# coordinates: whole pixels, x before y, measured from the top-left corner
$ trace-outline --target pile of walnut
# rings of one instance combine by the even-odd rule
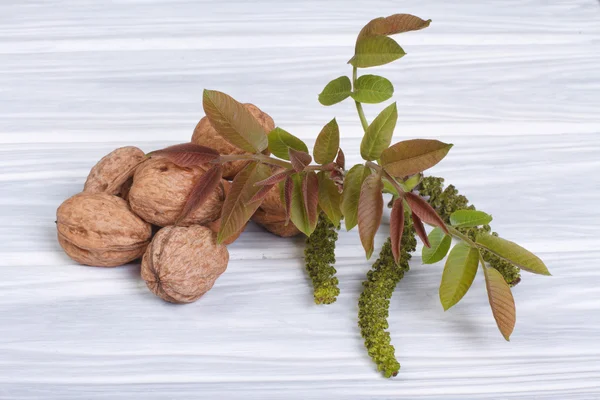
[[[159,156],[147,157],[142,150],[131,146],[117,149],[101,159],[92,169],[81,192],[63,202],[57,210],[58,241],[68,256],[79,263],[92,266],[113,267],[129,263],[141,257],[141,275],[152,292],[166,301],[174,303],[187,303],[195,301],[212,288],[216,280],[226,269],[230,257],[226,246],[237,239],[237,235],[224,244],[217,244],[216,235],[220,226],[220,214],[225,197],[230,187],[230,182],[246,164],[245,160],[224,164],[224,179],[203,205],[179,222],[179,217],[193,186],[207,170],[206,166],[183,168]],[[275,187],[253,217],[254,221],[276,235],[287,237],[301,233],[291,224],[285,225],[285,210]],[[215,130],[206,117],[197,124],[191,142],[216,149],[220,154],[243,154],[244,152],[223,139]],[[272,118],[251,103],[246,106],[268,133],[275,127]]]

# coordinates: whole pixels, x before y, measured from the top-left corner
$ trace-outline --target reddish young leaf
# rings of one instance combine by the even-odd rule
[[[219,157],[219,153],[215,150],[211,148],[191,143],[182,143],[149,153],[150,156],[161,156],[167,158],[168,160],[181,167],[192,167],[201,165],[217,159]]]
[[[320,170],[325,171],[333,171],[337,169],[337,164],[333,162],[329,163],[328,163],[321,166]]]
[[[358,36],[357,42],[366,37],[377,36],[390,35],[423,29],[429,26],[432,20],[422,20],[421,18],[408,14],[395,14],[387,17],[380,17],[373,20],[363,27]]]
[[[255,183],[268,177],[271,171],[269,167],[263,164],[251,162],[241,171],[237,174],[232,183],[229,192],[224,200],[221,216],[221,227],[218,233],[217,239],[218,243],[222,243],[240,231],[261,204],[259,202],[249,202],[261,188],[254,185]]]
[[[317,221],[318,217],[318,190],[319,188],[317,174],[313,171],[308,171],[303,180],[303,185],[302,190],[305,208],[309,223],[310,227],[316,226]]]
[[[516,312],[514,300],[509,286],[501,274],[495,268],[489,267],[484,267],[484,270],[489,302],[498,327],[505,340],[509,341],[510,336],[513,332],[516,321]]]
[[[182,210],[175,224],[176,225],[192,213],[205,202],[221,182],[223,169],[221,165],[215,165],[206,171],[194,185]]]
[[[290,220],[291,214],[292,199],[293,191],[293,180],[291,176],[288,176],[285,181],[284,188],[284,199],[286,215],[285,224],[287,226]]]
[[[363,182],[361,188],[358,206],[358,226],[360,239],[366,253],[367,259],[371,257],[374,245],[374,237],[380,225],[383,211],[383,194],[382,196],[383,185],[381,178],[378,174],[371,174]]]
[[[335,162],[343,171],[345,168],[345,157],[344,153],[341,148],[340,148],[338,152],[337,158],[336,158]]]
[[[290,161],[292,165],[297,172],[300,172],[304,170],[304,168],[310,164],[312,160],[312,158],[309,154],[304,152],[298,151],[292,148],[289,148],[288,153],[289,153]]]
[[[342,193],[343,189],[344,180],[344,176],[340,171],[334,170],[335,171],[331,171],[329,176],[332,181],[337,185],[337,188],[340,193]],[[341,202],[340,205],[341,207]]]
[[[404,225],[404,212],[403,199],[399,198],[394,201],[391,213],[390,222],[390,235],[392,252],[396,263],[399,263],[400,255],[401,244],[401,240],[403,235]]]
[[[295,171],[291,170],[284,170],[286,171],[279,172],[262,181],[256,183],[257,186],[271,186],[280,182],[284,180]]]
[[[453,145],[444,143],[437,140],[414,139],[399,142],[389,147],[382,152],[380,156],[381,166],[390,174],[395,177],[403,177],[416,174],[432,167],[439,163],[449,152]]]
[[[421,220],[413,211],[412,213],[413,225],[416,232],[426,247],[430,248],[431,247],[429,241],[425,228],[422,221]]]
[[[268,148],[268,136],[261,124],[247,108],[227,94],[212,90],[204,90],[203,95],[203,108],[211,124],[219,135],[231,144],[250,153],[259,153]]]
[[[431,206],[421,197],[411,192],[406,192],[405,195],[406,200],[410,207],[413,213],[414,213],[423,221],[428,224],[440,227],[446,234],[450,234],[445,224],[441,218]]]
[[[269,192],[274,186],[274,184],[269,184],[271,185],[262,185],[262,186],[258,192],[253,196],[249,202],[251,203],[258,202],[258,201],[262,202]],[[254,185],[259,187],[258,183]]]

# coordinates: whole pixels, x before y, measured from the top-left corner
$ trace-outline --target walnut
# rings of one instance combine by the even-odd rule
[[[285,207],[281,197],[281,192],[279,184],[272,187],[264,198],[260,206],[261,209],[272,214],[276,214],[285,215]],[[274,170],[273,174],[281,171],[278,170]]]
[[[151,225],[141,219],[131,211],[126,201],[116,196],[105,193],[93,193],[83,192],[72,197],[63,202],[57,211],[57,226],[59,243],[67,254],[74,260],[82,264],[107,267],[122,265],[142,256],[151,238]]]
[[[182,210],[194,185],[206,171],[203,167],[183,168],[179,167],[165,158],[153,157],[138,167],[135,173],[132,186],[129,193],[129,200],[132,210],[143,219],[155,225],[162,226],[174,225]],[[220,215],[221,210],[225,195],[224,185],[228,185],[228,181],[222,180],[223,185],[219,185],[213,192],[204,204],[178,224],[180,225],[205,224],[216,220]]]
[[[281,237],[290,237],[295,236],[301,233],[295,225],[290,221],[287,226],[285,225],[286,219],[285,214],[273,214],[265,211],[259,208],[252,217],[252,221],[260,225],[270,232]]]
[[[209,121],[207,117],[203,117],[195,127],[191,141],[193,143],[213,148],[223,155],[236,154],[247,154],[247,152],[231,144],[218,134]],[[253,104],[247,103],[244,105],[256,118],[267,134],[274,129],[275,125],[273,119]],[[249,161],[235,161],[223,164],[224,170],[223,178],[227,179],[233,179],[246,165]]]
[[[300,232],[292,222],[289,222],[287,226],[285,225],[286,217],[285,207],[281,198],[279,185],[275,185],[267,194],[260,206],[252,217],[252,220],[263,227],[270,232],[281,237],[291,237],[299,234]]]
[[[188,227],[178,227],[170,226],[162,229],[157,233],[143,256],[141,274],[149,289],[164,300],[174,303],[189,303],[196,300],[213,287],[217,278],[226,270],[229,258],[228,249],[223,245],[218,245],[216,241],[216,234],[206,227],[195,225]]]
[[[145,156],[144,152],[138,148],[133,146],[128,146],[116,149],[104,157],[91,169],[84,186],[84,192],[96,193],[105,192],[126,198],[129,189],[131,185],[134,169],[138,164],[144,160]]]

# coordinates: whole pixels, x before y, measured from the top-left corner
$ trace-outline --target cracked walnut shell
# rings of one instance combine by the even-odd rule
[[[224,139],[213,127],[207,117],[203,117],[196,126],[193,133],[191,142],[200,145],[206,146],[214,149],[223,155],[240,154],[250,154],[245,151],[235,146]],[[275,127],[273,119],[254,105],[246,102],[244,105],[257,120],[264,129],[267,134],[272,131]],[[224,171],[222,176],[226,179],[232,179],[247,165],[248,161],[234,161],[223,164]]]
[[[59,243],[69,257],[82,264],[95,266],[112,267],[125,264],[142,256],[151,238],[151,225],[141,219],[131,211],[126,201],[116,196],[105,193],[91,193],[83,192],[68,199],[61,204],[57,211],[57,226]]]
[[[135,167],[145,159],[145,153],[140,149],[133,146],[126,146],[115,150],[105,156],[91,169],[84,186],[84,192],[96,193],[105,192],[125,198],[131,185]]]
[[[180,227],[170,226],[162,229],[157,233],[143,256],[141,274],[149,289],[163,300],[174,303],[189,303],[195,301],[212,288],[217,278],[226,270],[229,258],[227,247],[216,243],[216,234],[206,227],[197,225],[188,227]]]
[[[203,167],[183,168],[162,157],[152,157],[141,165],[136,170],[128,198],[133,211],[147,222],[163,227],[175,224],[183,208],[194,185],[206,171]],[[228,181],[222,180],[222,184],[217,187],[203,204],[177,225],[207,224],[219,218],[225,195],[225,185],[229,185]]]

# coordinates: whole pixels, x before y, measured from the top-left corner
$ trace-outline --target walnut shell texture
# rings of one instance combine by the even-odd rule
[[[281,198],[280,189],[279,185],[274,185],[269,191],[261,203],[260,208],[261,209],[272,214],[285,215],[285,207]]]
[[[211,124],[207,117],[203,117],[196,126],[193,133],[191,141],[193,143],[213,148],[223,155],[236,154],[248,154],[247,152],[231,144],[218,134]],[[256,118],[267,134],[273,130],[275,126],[273,119],[253,104],[247,103],[244,105]],[[232,179],[247,165],[248,161],[235,161],[223,164],[224,170],[223,177],[226,179]]]
[[[252,217],[252,221],[263,227],[268,231],[280,237],[290,237],[295,236],[301,233],[299,229],[290,221],[286,227],[285,222],[285,214],[276,214],[264,211],[262,208],[258,208]]]
[[[83,192],[68,199],[60,205],[57,211],[57,226],[59,243],[67,254],[74,260],[82,264],[95,266],[112,267],[125,264],[142,256],[151,238],[151,225],[140,218],[131,211],[126,201],[121,198],[107,193],[93,193]]]
[[[149,289],[163,300],[174,303],[189,303],[195,301],[212,288],[217,278],[226,270],[229,258],[228,249],[223,245],[216,244],[216,234],[206,227],[194,225],[189,227],[178,227],[170,226],[162,229],[157,233],[143,256],[141,274]]]
[[[162,227],[175,224],[194,185],[206,171],[202,167],[182,168],[164,158],[158,157],[153,157],[138,167],[135,173],[132,185],[128,197],[132,210],[143,219],[151,223]],[[219,218],[225,195],[225,185],[229,185],[228,181],[222,180],[223,185],[219,185],[211,194],[204,204],[179,223],[179,225],[206,224]]]
[[[131,146],[119,148],[106,155],[91,169],[84,186],[84,192],[98,193],[107,191],[110,194],[119,195],[125,199],[129,189],[135,166],[145,159],[145,153],[137,147]]]

